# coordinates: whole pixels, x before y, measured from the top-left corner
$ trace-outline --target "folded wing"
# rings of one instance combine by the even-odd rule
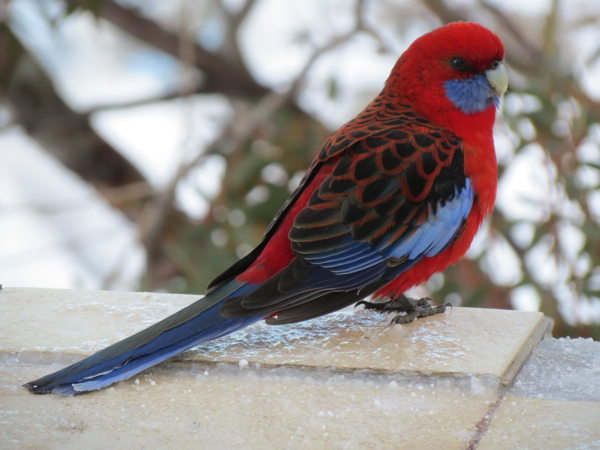
[[[228,300],[221,312],[230,318],[260,314],[278,314],[266,321],[273,324],[296,322],[318,316],[349,305],[374,292],[422,259],[436,255],[445,249],[457,235],[472,206],[474,196],[470,181],[464,174],[464,158],[460,141],[450,133],[431,132],[413,133],[392,128],[377,131],[351,144],[340,154],[332,156],[335,166],[295,219],[289,235],[295,258],[289,265],[249,295]]]

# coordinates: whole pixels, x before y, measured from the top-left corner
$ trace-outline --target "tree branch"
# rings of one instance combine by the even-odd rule
[[[194,65],[203,72],[205,76],[202,88],[203,92],[217,92],[231,97],[255,100],[269,93],[269,89],[257,83],[247,71],[245,67],[234,64],[219,55],[210,52],[195,43],[194,48]],[[99,16],[112,23],[126,32],[156,48],[177,58],[179,57],[179,36],[166,30],[151,20],[144,18],[133,11],[118,4],[111,0],[104,0],[99,11]]]
[[[20,62],[22,68],[27,67],[14,77],[5,94],[15,121],[24,127],[28,134],[34,138],[41,146],[59,160],[62,164],[99,189],[121,186],[125,184],[146,181],[137,169],[90,126],[87,114],[81,114],[74,111],[63,101],[56,91],[52,82],[33,56],[23,51]]]

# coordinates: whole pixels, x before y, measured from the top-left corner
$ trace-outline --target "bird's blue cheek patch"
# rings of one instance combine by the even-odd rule
[[[448,99],[458,108],[466,114],[471,114],[484,111],[492,105],[499,107],[500,100],[484,74],[479,74],[470,78],[464,79],[459,79],[446,81],[444,85]]]

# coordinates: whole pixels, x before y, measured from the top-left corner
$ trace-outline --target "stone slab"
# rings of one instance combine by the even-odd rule
[[[454,308],[445,313],[404,325],[388,326],[386,318],[373,312],[346,310],[307,322],[285,326],[268,326],[261,322],[229,336],[212,342],[184,354],[183,358],[199,361],[214,361],[237,362],[243,359],[268,365],[333,366],[343,369],[363,369],[412,372],[447,375],[492,375],[501,379],[542,322],[543,314],[531,312],[467,308]],[[5,288],[0,294],[0,353],[20,355],[35,354],[55,362],[58,353],[73,355],[88,355],[136,332],[194,301],[198,297],[185,295],[15,288]]]
[[[52,395],[33,396],[20,385],[56,370],[133,333],[182,308],[198,297],[185,295],[7,288],[0,292],[0,449],[105,449],[180,448],[233,449],[328,448],[509,449],[600,448],[600,403],[524,398],[507,394],[500,382],[509,382],[548,329],[548,322],[538,313],[460,308],[407,325],[388,326],[384,317],[365,311],[346,310],[310,322],[274,328],[261,323],[188,352],[107,389],[85,395],[63,398]],[[594,342],[561,342],[566,358],[588,356],[577,367],[568,358],[568,369],[597,373]],[[524,373],[539,371],[539,350],[525,365]]]

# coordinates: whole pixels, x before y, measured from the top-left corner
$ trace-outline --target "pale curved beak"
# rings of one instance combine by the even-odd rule
[[[506,91],[508,86],[508,77],[506,69],[502,62],[497,68],[488,70],[486,72],[486,76],[490,84],[494,90],[499,99],[501,98]]]

